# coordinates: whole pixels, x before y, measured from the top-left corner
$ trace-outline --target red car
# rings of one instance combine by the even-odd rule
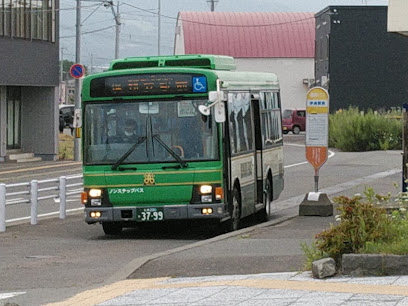
[[[305,131],[306,119],[306,110],[302,109],[287,109],[283,111],[282,119],[283,133],[286,134],[290,131],[294,134],[299,134],[300,131]]]

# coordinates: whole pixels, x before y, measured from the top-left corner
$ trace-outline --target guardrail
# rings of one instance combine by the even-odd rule
[[[33,180],[30,182],[11,184],[6,184],[0,183],[0,232],[6,232],[6,206],[21,204],[31,204],[30,223],[33,225],[37,224],[38,214],[38,202],[49,199],[59,199],[59,219],[66,219],[66,207],[67,197],[73,195],[80,194],[83,189],[71,189],[77,187],[83,187],[83,182],[68,184],[68,181],[76,179],[82,179],[83,175],[77,175],[73,176],[62,176],[59,178],[44,180]],[[58,194],[54,192],[58,190]]]

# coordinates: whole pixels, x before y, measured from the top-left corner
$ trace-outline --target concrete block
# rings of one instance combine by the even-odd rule
[[[336,273],[336,264],[333,258],[323,258],[312,263],[312,274],[314,278],[316,278],[320,279],[332,276]]]
[[[387,275],[408,275],[408,255],[385,255],[383,256],[384,264],[384,274]]]
[[[325,193],[316,192],[311,192],[306,194],[304,198],[299,207],[299,216],[320,216],[325,217],[333,215],[333,204]]]
[[[383,267],[383,256],[378,254],[344,254],[342,257],[342,273],[347,275],[356,276],[378,276],[384,274]]]

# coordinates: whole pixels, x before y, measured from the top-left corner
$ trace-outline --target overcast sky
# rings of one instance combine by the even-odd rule
[[[158,55],[158,6],[159,0],[119,0],[119,8],[122,22],[120,38],[120,57]],[[82,18],[81,63],[90,66],[92,57],[94,66],[107,66],[110,60],[114,58],[115,42],[115,22],[111,8],[107,8],[101,5],[102,0],[82,0]],[[214,11],[233,12],[261,12],[317,12],[330,5],[387,5],[389,0],[219,0]],[[210,4],[205,0],[161,0],[161,28],[160,51],[162,55],[173,53],[174,30],[178,11],[210,11]],[[60,0],[60,25],[61,47],[64,53],[64,59],[75,61],[75,25],[76,21],[75,0]],[[113,0],[116,11],[117,0]]]

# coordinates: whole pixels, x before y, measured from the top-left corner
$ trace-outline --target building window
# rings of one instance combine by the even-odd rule
[[[7,37],[16,37],[26,39],[32,39],[55,42],[55,0],[0,0],[0,36]]]

